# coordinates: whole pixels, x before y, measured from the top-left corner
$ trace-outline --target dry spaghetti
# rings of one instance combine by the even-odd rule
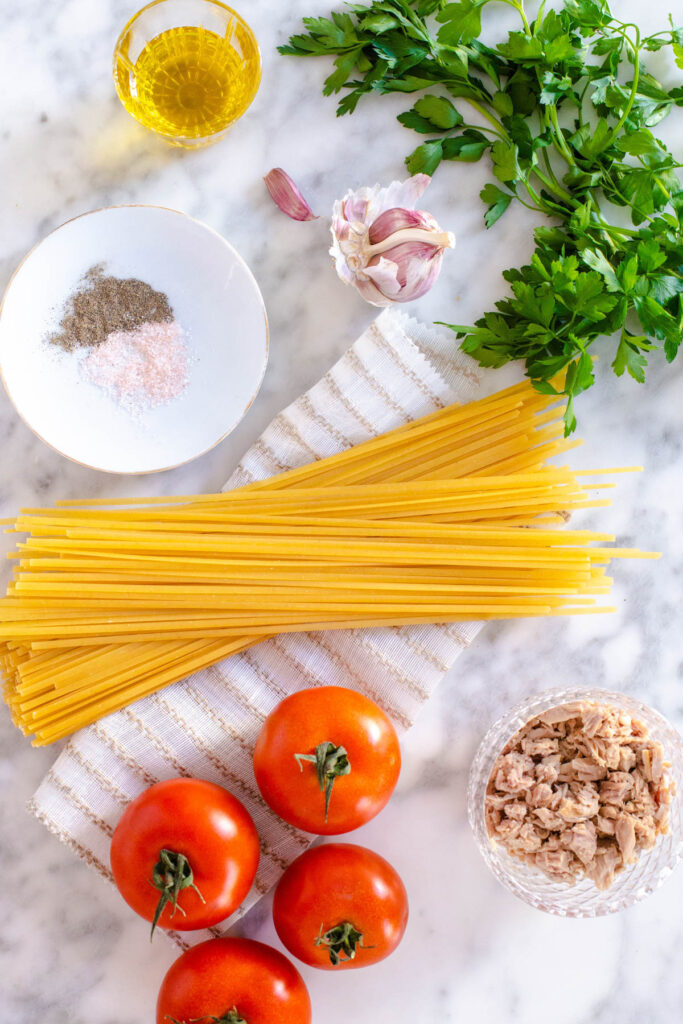
[[[334,456],[224,494],[61,503],[54,509],[24,509],[10,528],[28,536],[16,546],[14,577],[0,606],[0,668],[14,721],[39,744],[49,743],[126,704],[280,632],[516,617],[570,615],[613,610],[599,603],[612,582],[605,572],[611,558],[657,556],[606,546],[615,540],[607,533],[553,528],[565,522],[567,511],[609,504],[582,481],[587,474],[547,465],[547,460],[578,443],[564,441],[553,397],[539,395],[526,383],[465,406],[452,406]]]

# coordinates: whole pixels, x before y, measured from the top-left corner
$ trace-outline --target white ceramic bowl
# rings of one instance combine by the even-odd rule
[[[263,300],[255,279],[237,252],[216,231],[178,211],[152,206],[118,206],[90,212],[61,225],[28,253],[13,275],[0,306],[0,374],[17,412],[39,437],[63,455],[82,464],[111,473],[145,473],[171,468],[193,459],[212,448],[238,424],[256,395],[265,372],[268,350],[268,325]],[[185,334],[190,363],[188,387],[176,398],[134,417],[100,388],[86,380],[78,365],[85,351],[67,352],[45,340],[57,327],[67,300],[89,268],[102,263],[108,275],[141,279],[166,295]]]

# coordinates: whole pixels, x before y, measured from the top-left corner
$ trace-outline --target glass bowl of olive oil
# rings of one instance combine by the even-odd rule
[[[125,108],[142,124],[175,145],[190,147],[207,145],[219,139],[248,108],[257,93],[261,77],[261,61],[258,43],[248,24],[232,9],[218,0],[154,0],[129,20],[116,43],[114,54],[114,80],[118,94]]]

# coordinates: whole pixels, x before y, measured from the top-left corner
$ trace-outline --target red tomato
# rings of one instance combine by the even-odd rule
[[[351,831],[373,818],[388,802],[398,779],[401,761],[398,738],[390,720],[374,702],[357,691],[337,686],[304,689],[283,700],[266,719],[254,750],[254,770],[257,783],[266,802],[285,821],[311,833],[329,835]]]
[[[204,1024],[305,1024],[312,1021],[310,998],[302,978],[292,963],[278,951],[260,942],[238,938],[219,938],[206,941],[188,950],[171,966],[162,983],[157,1002],[157,1024],[168,1024],[172,1020],[184,1024],[197,1020]]]
[[[211,927],[230,915],[241,903],[251,887],[259,862],[259,839],[250,815],[238,799],[217,784],[198,779],[179,778],[160,782],[144,792],[127,807],[114,833],[111,846],[111,866],[116,884],[126,902],[142,917],[155,923],[156,913],[160,927],[186,930]]]
[[[397,872],[385,859],[368,849],[353,844],[331,843],[307,850],[295,860],[284,873],[275,892],[273,908],[274,923],[280,939],[290,952],[305,963],[323,969],[342,969],[363,967],[378,962],[392,953],[402,939],[408,919],[408,904],[406,890]]]

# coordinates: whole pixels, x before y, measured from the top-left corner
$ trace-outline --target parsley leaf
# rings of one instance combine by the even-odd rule
[[[576,398],[593,384],[592,347],[602,339],[614,335],[613,371],[643,382],[650,352],[674,360],[683,337],[683,184],[678,163],[652,129],[683,103],[683,84],[667,88],[645,67],[644,56],[668,50],[676,65],[683,69],[683,29],[671,23],[662,31],[648,37],[612,13],[607,0],[565,0],[561,10],[541,9],[535,21],[529,21],[520,0],[507,4],[519,12],[519,23],[493,47],[481,42],[482,15],[491,0],[372,0],[347,5],[345,13],[303,20],[306,32],[293,36],[280,52],[303,57],[325,55],[336,63],[325,84],[325,93],[342,93],[337,113],[353,113],[363,96],[392,93],[424,93],[397,119],[405,128],[426,137],[405,160],[410,173],[434,173],[443,161],[476,161],[489,156],[496,180],[481,189],[485,224],[490,229],[516,200],[549,219],[534,231],[535,248],[529,264],[503,272],[510,292],[471,325],[451,325],[463,348],[485,366],[496,367],[521,359],[535,387],[542,393],[567,395],[566,432],[574,430]],[[477,110],[472,122],[467,119],[467,106]],[[616,218],[615,205],[626,213]]]
[[[496,221],[500,218],[507,209],[514,198],[514,194],[503,191],[493,184],[488,184],[480,191],[480,197],[484,203],[488,206],[484,219],[487,228],[491,228]]]
[[[439,140],[433,140],[425,143],[416,148],[406,161],[407,167],[411,175],[422,173],[432,175],[443,158],[443,153],[442,142]]]
[[[438,40],[441,44],[453,46],[462,43],[468,43],[479,36],[481,32],[481,9],[488,0],[459,0],[459,2],[447,4],[437,16],[437,21],[443,24],[438,33]]]

